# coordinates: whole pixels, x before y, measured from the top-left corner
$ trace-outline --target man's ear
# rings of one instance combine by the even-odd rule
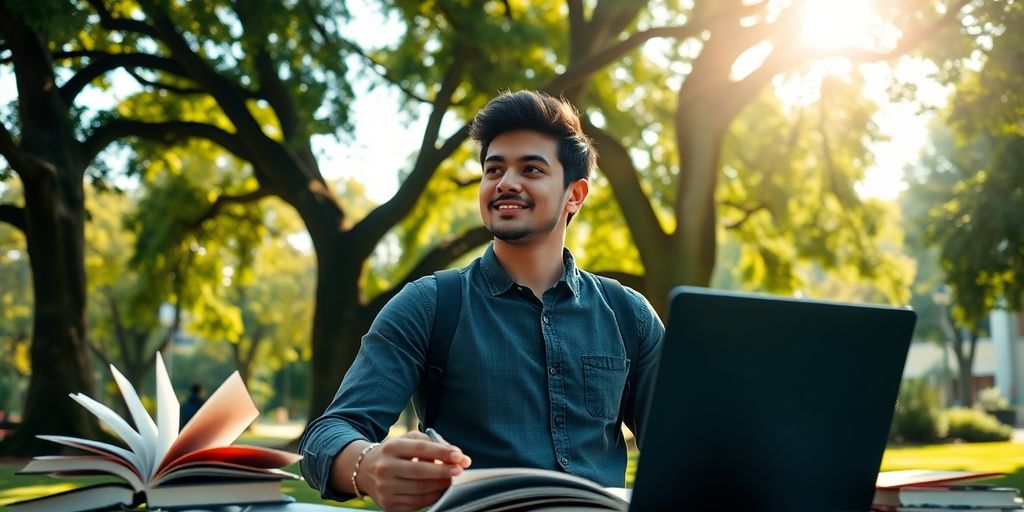
[[[589,180],[585,179],[579,179],[570,185],[569,190],[569,195],[566,208],[569,214],[576,214],[581,208],[586,199],[589,194]]]

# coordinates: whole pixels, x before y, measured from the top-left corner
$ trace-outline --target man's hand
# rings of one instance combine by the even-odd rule
[[[421,432],[411,432],[402,437],[386,441],[366,454],[360,466],[356,482],[362,492],[372,497],[378,506],[385,510],[402,511],[415,510],[434,504],[450,485],[452,477],[458,475],[471,464],[471,459],[457,447],[447,443],[437,443]]]

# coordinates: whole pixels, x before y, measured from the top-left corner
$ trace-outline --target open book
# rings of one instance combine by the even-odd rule
[[[926,510],[930,512],[940,512],[946,510],[1014,510],[1021,509],[1024,505],[1016,488],[973,484],[964,482],[998,476],[1002,473],[967,471],[904,470],[879,473],[872,508],[882,512]]]
[[[525,468],[467,470],[452,479],[452,485],[427,512],[495,512],[507,510],[542,510],[546,509],[569,510],[599,510],[624,511],[628,510],[628,490],[604,488],[593,482],[576,476],[548,470]]]
[[[9,512],[22,512],[55,510],[80,511],[137,506],[144,503],[151,508],[202,505],[237,504],[283,501],[288,500],[280,493],[281,480],[300,477],[277,468],[297,462],[302,456],[288,452],[255,446],[231,445],[259,414],[237,371],[233,373],[206,401],[179,433],[179,405],[162,359],[158,354],[156,367],[157,421],[148,414],[132,384],[111,365],[111,370],[129,411],[134,427],[108,407],[80,393],[71,395],[72,399],[87,409],[124,442],[124,447],[93,440],[44,434],[38,437],[81,451],[78,455],[36,456],[18,474],[49,474],[56,477],[70,477],[88,475],[112,475],[124,482],[96,485],[8,505]]]

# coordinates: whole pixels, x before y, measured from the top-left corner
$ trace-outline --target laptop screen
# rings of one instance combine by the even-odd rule
[[[646,422],[630,509],[636,511],[659,510],[729,510],[790,511],[869,510],[875,481],[884,451],[916,315],[908,309],[835,303],[680,287],[673,292],[652,406]]]

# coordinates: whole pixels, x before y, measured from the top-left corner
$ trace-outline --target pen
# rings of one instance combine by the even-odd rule
[[[429,427],[425,429],[425,433],[435,442],[444,444],[448,444],[438,432],[432,428]]]

